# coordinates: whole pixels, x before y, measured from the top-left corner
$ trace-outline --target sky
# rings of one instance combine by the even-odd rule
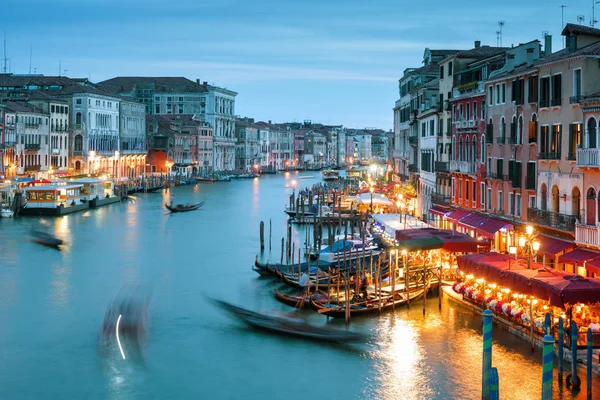
[[[393,106],[398,97],[398,80],[406,68],[421,66],[424,49],[471,49],[476,39],[486,45],[497,46],[498,21],[504,21],[502,46],[542,39],[543,30],[553,35],[553,50],[562,48],[560,4],[566,4],[564,22],[577,23],[577,15],[584,15],[586,26],[591,19],[593,0],[505,0],[501,1],[379,0],[217,0],[211,2],[200,0],[2,0],[2,25],[6,33],[6,55],[9,72],[24,74],[31,72],[47,75],[63,74],[72,77],[88,77],[95,83],[116,76],[182,76],[203,81],[238,92],[236,99],[236,115],[277,122],[310,120],[314,123],[342,125],[352,128],[372,127],[388,130],[393,128]],[[596,14],[600,20],[600,3]]]

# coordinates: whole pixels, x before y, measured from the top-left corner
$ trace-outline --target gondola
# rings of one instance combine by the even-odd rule
[[[60,245],[64,244],[64,241],[48,233],[40,231],[32,231],[31,237],[31,241],[32,241],[38,244],[43,245],[48,247],[59,248]]]
[[[254,265],[255,266],[252,266],[253,271],[254,271],[260,275],[261,276],[271,276],[271,274],[265,269],[260,268]]]
[[[283,293],[278,290],[274,290],[274,295],[277,300],[283,303],[292,307],[299,308],[306,308],[310,307],[310,299],[314,297],[317,301],[327,301],[328,295],[321,291],[313,293],[309,295],[304,294],[298,295],[291,295]]]
[[[393,296],[389,296],[381,299],[381,309],[379,306],[379,299],[377,298],[359,302],[351,303],[349,311],[351,317],[377,313],[397,307],[405,305],[410,300],[416,299],[424,293],[424,288],[422,287],[410,291],[408,295],[403,292],[398,292]],[[316,310],[321,314],[331,317],[338,318],[345,318],[346,312],[346,304],[334,304],[323,303],[311,298],[310,301],[312,308]]]
[[[179,204],[175,206],[170,205],[165,203],[165,207],[173,213],[191,211],[199,209],[204,203],[205,202],[194,203],[196,204],[187,205],[183,205]]]
[[[220,300],[213,299],[212,301],[218,306],[247,325],[260,329],[281,334],[289,335],[307,339],[329,342],[351,342],[364,341],[365,337],[361,334],[335,329],[318,327],[306,323],[303,319],[284,314],[272,315],[267,315],[247,310]]]

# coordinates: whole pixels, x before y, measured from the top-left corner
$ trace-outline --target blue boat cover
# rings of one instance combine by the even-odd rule
[[[323,248],[322,253],[335,253],[343,251],[347,251],[351,248],[353,247],[353,242],[341,240],[339,241],[334,242],[333,246],[327,246],[324,250]]]

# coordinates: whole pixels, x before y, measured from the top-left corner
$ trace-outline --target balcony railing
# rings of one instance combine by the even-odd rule
[[[566,157],[568,161],[576,161],[576,153],[570,153],[572,152],[568,153],[567,157]]]
[[[25,145],[25,149],[28,150],[40,150],[41,146],[41,144],[39,143],[26,143]]]
[[[561,106],[561,98],[556,98],[551,100],[551,106],[555,107],[556,106]]]
[[[545,108],[549,107],[550,103],[549,99],[540,99],[539,102],[539,107],[541,108]]]
[[[450,161],[450,170],[459,172],[473,174],[477,172],[477,164],[476,162],[466,161],[459,161],[454,160]]]
[[[59,155],[60,153],[60,149],[56,148],[53,148],[51,152],[54,155]]]
[[[496,143],[499,144],[505,144],[506,140],[506,137],[497,137],[496,139]]]
[[[418,166],[414,164],[410,164],[408,167],[408,171],[412,173],[417,173],[419,172],[419,168]]]
[[[518,145],[522,144],[520,140],[520,138],[515,136],[516,137],[510,137],[509,139],[509,143],[512,145]]]
[[[28,165],[30,166],[25,166],[25,171],[39,171],[41,167],[41,165]]]
[[[536,176],[534,175],[527,175],[526,180],[526,185],[525,189],[530,190],[536,190]]]
[[[409,144],[413,146],[417,146],[418,144],[418,137],[416,136],[409,136],[408,138]]]
[[[72,152],[73,156],[81,156],[83,155],[83,151],[79,150],[75,150]]]
[[[435,193],[431,195],[431,202],[435,204],[441,205],[445,205],[449,206],[451,204],[449,195],[444,195]]]
[[[578,95],[576,96],[572,96],[569,98],[570,102],[570,104],[579,104],[582,96]]]
[[[596,226],[580,224],[581,223],[575,223],[575,242],[579,245],[584,245],[598,247],[600,246],[600,225]]]
[[[435,161],[434,166],[435,173],[436,172],[449,172],[449,167],[448,162]]]
[[[586,149],[577,149],[576,158],[576,165],[584,167],[600,167],[600,148],[588,148]]]
[[[559,152],[540,152],[538,158],[541,160],[560,160],[561,156],[561,153]]]
[[[567,215],[539,209],[535,208],[528,208],[528,221],[541,225],[549,226],[549,227],[571,232],[575,230],[575,223],[579,220],[579,215]]]

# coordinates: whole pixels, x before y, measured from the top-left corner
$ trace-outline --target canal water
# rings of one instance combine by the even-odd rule
[[[169,192],[137,195],[134,201],[58,218],[24,218],[0,220],[0,399],[42,399],[62,398],[83,399],[305,399],[325,398],[348,399],[478,399],[481,392],[481,318],[444,298],[440,312],[437,299],[428,300],[425,317],[420,302],[407,309],[365,319],[353,319],[349,329],[369,334],[368,343],[357,345],[327,345],[270,335],[243,327],[215,309],[205,296],[223,299],[253,309],[293,310],[273,299],[272,290],[280,285],[270,278],[260,278],[250,269],[259,249],[259,221],[265,221],[267,249],[263,257],[278,260],[287,220],[283,210],[295,180],[297,187],[309,186],[320,180],[319,172],[268,176],[253,180],[178,187]],[[98,334],[107,305],[125,283],[139,282],[153,289],[149,337],[140,357],[122,359],[116,347],[108,352],[98,352]],[[527,343],[494,325],[493,365],[499,370],[501,399],[536,399],[541,397],[541,349],[532,354]],[[67,242],[62,252],[26,241],[27,232],[40,226],[53,232]],[[206,200],[203,208],[196,212],[168,215],[163,205],[172,195],[179,203]],[[331,320],[308,310],[301,314],[315,324],[344,328],[343,321]],[[585,374],[581,371],[583,390],[575,396],[555,385],[555,398],[585,398]],[[304,232],[295,227],[296,245],[304,243]],[[272,250],[269,256],[269,219],[272,224]],[[595,377],[594,396],[600,396],[600,385]],[[129,355],[128,343],[122,344]]]

